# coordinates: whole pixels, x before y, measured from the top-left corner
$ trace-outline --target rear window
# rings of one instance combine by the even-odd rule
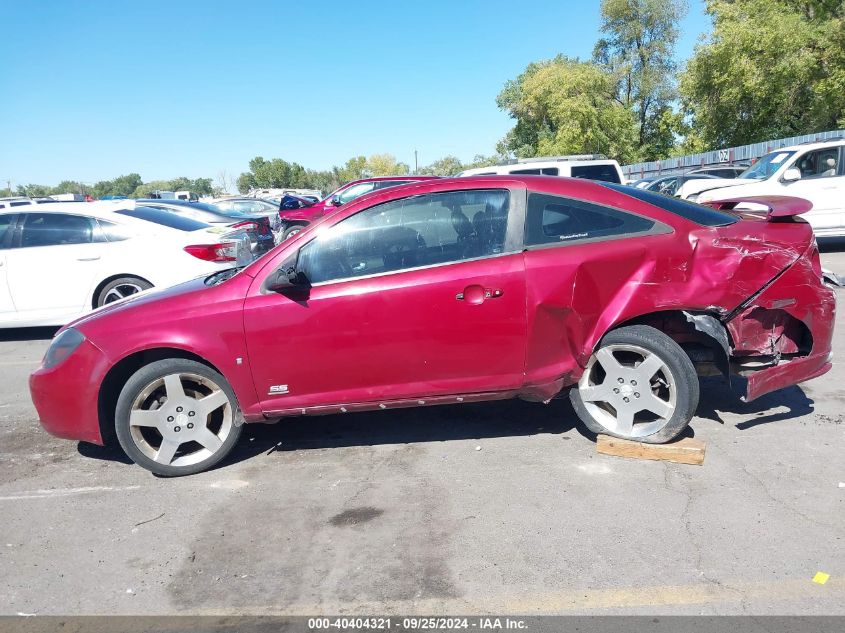
[[[558,168],[550,168],[542,168],[524,169],[514,170],[510,172],[511,174],[534,175],[539,175],[558,176],[559,172]]]
[[[100,233],[96,241],[102,241],[113,242],[122,241],[134,237],[135,233],[131,228],[124,225],[99,219],[98,223],[100,227]]]
[[[677,198],[634,187],[603,183],[603,185],[616,191],[650,204],[703,226],[723,226],[735,223],[738,219],[730,214],[708,207]]]
[[[133,209],[118,210],[115,213],[147,221],[164,226],[182,231],[193,231],[201,229],[208,228],[208,224],[170,212],[153,208],[140,206]]]
[[[525,242],[527,246],[576,242],[585,240],[608,239],[621,236],[635,235],[647,233],[655,227],[655,221],[626,213],[584,201],[538,193],[529,193],[525,229]]]
[[[571,167],[571,176],[575,178],[581,178],[606,182],[615,183],[620,183],[620,179],[618,171],[614,164],[598,164],[596,165],[591,165],[575,166]]]

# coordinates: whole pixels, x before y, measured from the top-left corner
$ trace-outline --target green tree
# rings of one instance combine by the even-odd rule
[[[333,171],[338,183],[343,184],[350,181],[367,177],[367,159],[363,156],[356,156],[348,160],[342,167],[334,166]]]
[[[668,156],[674,144],[679,121],[673,114],[671,105],[677,96],[673,78],[675,74],[674,50],[679,32],[678,24],[687,12],[686,0],[601,0],[602,30],[604,37],[595,44],[593,59],[614,77],[613,97],[619,104],[633,111],[636,118],[637,137],[639,148],[637,160],[655,160]]]
[[[135,173],[120,176],[111,180],[97,182],[91,189],[91,195],[97,198],[101,198],[104,196],[131,196],[134,192],[143,182],[139,174]]]
[[[302,166],[296,163],[290,163],[282,159],[275,158],[268,161],[261,157],[255,157],[249,163],[249,171],[242,173],[237,182],[238,189],[241,193],[245,193],[254,188],[299,188],[307,186],[307,170]]]
[[[845,126],[845,3],[840,0],[707,0],[706,10],[713,20],[714,28],[709,38],[698,46],[681,79],[680,90],[685,111],[691,118],[691,132],[687,144],[707,148],[739,145]]]
[[[429,165],[422,168],[420,172],[424,174],[440,176],[454,176],[464,170],[464,166],[458,158],[452,155],[448,155],[433,162]]]
[[[64,194],[87,194],[90,188],[81,182],[66,180],[61,182],[57,185],[51,188],[50,195]]]
[[[172,190],[170,186],[172,181],[164,180],[156,180],[140,184],[129,196],[133,198],[149,198],[152,193],[156,191],[170,191]]]
[[[252,172],[242,172],[236,182],[237,189],[242,195],[257,187],[255,176]]]
[[[338,188],[342,183],[338,181],[332,170],[307,170],[306,179],[307,184],[306,188],[311,188],[319,190],[326,194]]]
[[[51,192],[51,187],[36,184],[18,185],[16,196],[43,197],[48,196]]]
[[[626,163],[638,155],[637,137],[634,112],[615,99],[616,87],[614,77],[597,64],[563,56],[559,56],[551,60],[531,63],[521,75],[507,82],[497,98],[497,104],[517,121],[515,126],[500,143],[497,148],[500,153],[513,153],[520,157],[563,154],[602,153]]]
[[[374,154],[368,157],[366,161],[365,170],[367,177],[372,177],[398,175],[406,175],[410,173],[410,169],[408,165],[397,161],[396,157],[391,154]]]

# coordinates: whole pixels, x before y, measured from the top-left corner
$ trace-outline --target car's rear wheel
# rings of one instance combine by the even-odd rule
[[[110,282],[103,287],[98,294],[96,301],[96,307],[102,307],[102,306],[138,293],[153,287],[149,282],[140,278],[128,276],[116,279]]]
[[[304,229],[306,225],[292,225],[286,228],[282,234],[282,241],[284,241],[295,235]]]
[[[236,444],[242,430],[240,412],[234,392],[221,374],[201,363],[186,359],[166,359],[144,366],[130,377],[120,394],[116,409],[116,434],[125,452],[134,462],[156,474],[166,476],[177,476],[197,473],[212,467],[225,457]]]
[[[682,432],[694,414],[699,400],[699,384],[696,371],[688,356],[676,342],[663,333],[651,327],[636,325],[613,330],[603,338],[597,350],[591,357],[577,386],[570,391],[570,398],[577,414],[591,431],[647,443],[661,443],[669,441]]]

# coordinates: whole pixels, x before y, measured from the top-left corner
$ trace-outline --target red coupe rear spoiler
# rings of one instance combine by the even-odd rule
[[[810,201],[801,198],[786,196],[771,195],[769,196],[752,196],[715,201],[703,203],[718,210],[733,210],[745,203],[760,205],[766,208],[766,220],[796,216],[810,211],[813,205]],[[743,209],[747,211],[756,212],[752,209]]]

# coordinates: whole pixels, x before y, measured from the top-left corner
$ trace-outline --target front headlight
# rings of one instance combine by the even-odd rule
[[[688,201],[693,202],[698,202],[699,194],[692,194],[687,197],[687,199]]]
[[[84,335],[74,328],[68,328],[55,337],[51,343],[46,353],[42,364],[45,369],[53,368],[61,363],[73,353],[85,340]]]

